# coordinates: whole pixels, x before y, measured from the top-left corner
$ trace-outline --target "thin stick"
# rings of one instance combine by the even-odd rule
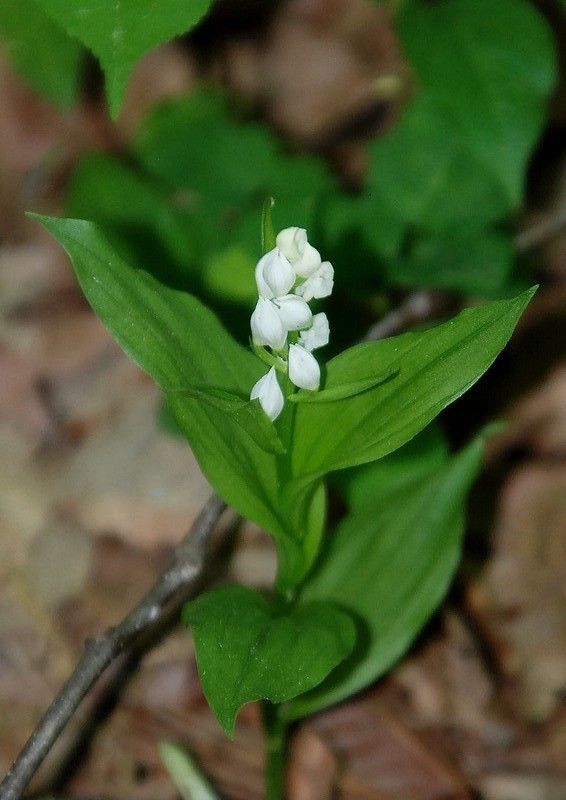
[[[526,252],[546,242],[546,241],[559,234],[566,228],[566,204],[561,204],[542,217],[538,222],[528,227],[515,236],[515,246],[519,252]]]
[[[171,562],[157,581],[136,606],[119,624],[86,643],[85,650],[69,679],[61,689],[4,779],[0,785],[0,800],[18,800],[80,703],[100,676],[118,655],[158,621],[166,605],[182,589],[186,591],[196,584],[202,573],[206,558],[210,537],[226,505],[214,494],[205,506],[186,537],[176,549]]]
[[[439,314],[445,312],[450,303],[445,296],[437,292],[419,291],[407,296],[399,306],[393,309],[369,328],[362,341],[374,341],[396,335],[422,322],[427,321]]]

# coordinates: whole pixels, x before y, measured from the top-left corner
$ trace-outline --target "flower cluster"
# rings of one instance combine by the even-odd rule
[[[255,275],[259,298],[251,319],[252,340],[255,346],[271,348],[274,366],[252,387],[250,398],[259,400],[266,414],[274,421],[284,407],[284,397],[277,376],[277,371],[286,373],[294,386],[316,392],[320,383],[320,368],[311,351],[329,342],[329,324],[325,313],[313,314],[308,304],[311,300],[328,297],[332,293],[334,272],[330,262],[322,262],[319,252],[308,242],[306,230],[293,226],[280,232],[276,238],[276,247],[261,258],[256,267]]]

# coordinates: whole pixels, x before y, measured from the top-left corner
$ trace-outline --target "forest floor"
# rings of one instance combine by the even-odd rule
[[[58,212],[72,165],[83,150],[116,146],[101,109],[83,108],[63,116],[41,102],[16,79],[2,62],[0,66],[0,507],[0,774],[6,770],[77,659],[86,639],[119,620],[149,586],[211,492],[187,446],[159,429],[156,414],[160,396],[150,381],[118,349],[82,299],[62,250],[21,213],[27,208]],[[471,497],[468,541],[463,565],[449,598],[408,654],[386,679],[356,698],[299,726],[292,741],[289,796],[294,800],[321,800],[332,796],[354,800],[432,800],[481,797],[487,800],[566,800],[566,235],[566,230],[546,242],[534,255],[543,284],[507,352],[491,373],[444,420],[452,439],[463,439],[484,418],[506,419],[508,426],[490,445],[486,468]],[[34,786],[54,785],[59,795],[122,800],[172,800],[177,795],[158,757],[156,743],[164,738],[181,742],[195,755],[222,794],[243,800],[261,798],[263,752],[257,708],[248,705],[240,715],[235,742],[227,741],[201,695],[188,634],[177,627],[123,681],[112,670],[79,711]],[[275,558],[270,539],[249,523],[238,533],[228,571],[229,578],[267,587],[274,576]],[[177,85],[175,56],[165,47],[156,85],[148,88],[156,96]],[[121,126],[125,136],[139,110],[133,103]]]

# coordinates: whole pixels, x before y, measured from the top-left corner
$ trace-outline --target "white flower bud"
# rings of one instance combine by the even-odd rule
[[[320,299],[328,296],[332,293],[334,280],[334,271],[330,262],[326,261],[305,281],[296,288],[296,293],[304,298],[307,302],[315,298]]]
[[[307,278],[313,274],[321,265],[321,257],[318,250],[308,243],[307,242],[304,249],[299,259],[293,263],[293,268],[298,277]]]
[[[303,346],[309,352],[317,348],[322,347],[328,344],[330,335],[329,328],[329,323],[326,314],[321,312],[314,315],[312,319],[312,326],[306,330],[301,332],[299,338],[299,344]]]
[[[273,421],[278,417],[282,410],[284,405],[284,397],[277,378],[276,372],[273,366],[267,374],[258,380],[251,390],[250,397],[251,400],[258,399],[265,413]]]
[[[276,245],[292,265],[301,257],[307,243],[307,234],[306,230],[298,227],[290,227],[281,231],[276,238]]]
[[[287,332],[275,306],[270,300],[260,297],[251,318],[251,324],[252,338],[255,344],[262,346],[268,345],[275,350],[280,350],[284,347],[287,336]]]
[[[305,389],[313,391],[318,389],[320,382],[320,368],[318,363],[312,354],[299,345],[291,344],[289,349],[288,364],[288,371],[290,379],[295,386]]]
[[[295,283],[296,278],[294,270],[289,262],[278,248],[274,248],[262,257],[256,267],[255,275],[259,296],[268,299],[276,298],[287,294]]]
[[[286,295],[272,301],[277,308],[279,316],[287,331],[296,331],[309,326],[312,320],[312,312],[305,300],[295,295]]]

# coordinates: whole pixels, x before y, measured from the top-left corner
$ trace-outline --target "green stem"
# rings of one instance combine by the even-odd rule
[[[279,714],[279,707],[265,700],[263,706],[263,718],[265,737],[266,764],[265,769],[265,800],[282,800],[285,796],[285,767],[286,743],[286,727]]]

